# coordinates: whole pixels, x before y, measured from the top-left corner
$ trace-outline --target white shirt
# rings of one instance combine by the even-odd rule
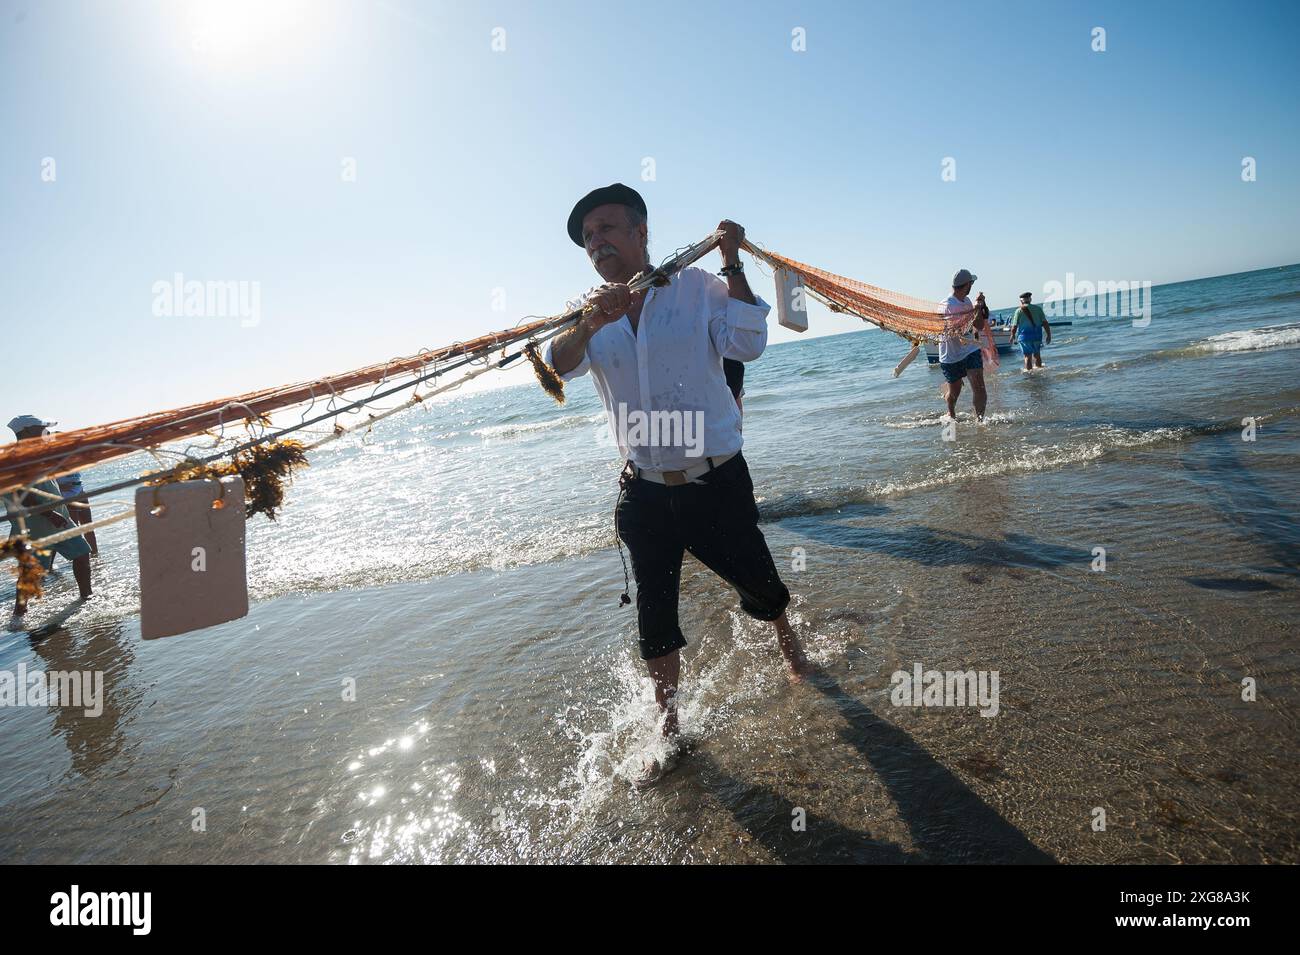
[[[567,382],[590,371],[622,457],[653,471],[681,470],[701,463],[703,457],[733,454],[742,448],[740,412],[726,382],[721,359],[726,357],[744,361],[756,360],[766,348],[768,306],[760,297],[754,306],[729,297],[727,283],[706,270],[689,267],[678,273],[668,286],[648,289],[635,334],[627,315],[597,331],[588,342],[580,365],[561,377]],[[553,366],[552,341],[546,345],[545,360]],[[570,310],[578,308],[594,288],[569,305]]]
[[[971,344],[963,344],[955,334],[941,337],[939,343],[939,363],[951,363],[963,360],[972,353],[980,349],[978,342]],[[944,304],[944,311],[945,317],[956,315],[960,316],[968,314],[974,307],[969,298],[959,298],[951,295]]]

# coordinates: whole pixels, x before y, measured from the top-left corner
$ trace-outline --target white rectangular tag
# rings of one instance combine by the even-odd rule
[[[778,321],[781,326],[800,332],[806,331],[808,327],[806,292],[800,279],[788,269],[778,268],[775,273],[778,316]]]
[[[244,482],[239,476],[214,480],[197,480],[140,488],[135,493],[135,515],[138,539],[142,638],[151,639],[183,633],[238,619],[248,614],[245,550],[245,515]]]

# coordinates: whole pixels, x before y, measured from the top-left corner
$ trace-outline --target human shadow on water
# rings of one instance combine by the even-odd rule
[[[915,850],[910,852],[819,816],[807,815],[805,832],[792,827],[797,807],[790,800],[765,787],[735,779],[702,752],[691,757],[699,769],[701,782],[733,815],[738,823],[780,860],[789,863],[840,862],[877,863],[987,863],[1054,864],[1057,860],[1033,844],[1025,834],[994,810],[905,731],[876,715],[823,670],[818,670],[805,681],[834,705],[846,722],[839,735],[865,758],[867,765],[885,785],[903,822],[907,825]]]
[[[823,694],[839,711],[847,724],[839,735],[860,752],[887,787],[919,853],[928,861],[983,863],[1055,863],[1054,859],[1034,845],[1022,832],[994,810],[905,731],[878,716],[840,686],[836,680],[823,670],[808,677],[807,684]]]
[[[866,833],[847,828],[830,819],[808,812],[772,789],[735,778],[704,753],[696,753],[690,758],[698,774],[698,783],[732,814],[738,824],[780,861],[789,864],[897,864],[926,861],[916,854],[906,852],[897,845],[877,840]],[[801,822],[801,829],[795,826],[796,818]]]
[[[1021,533],[1006,533],[999,539],[916,525],[884,527],[858,527],[819,517],[810,517],[785,522],[788,529],[834,546],[871,551],[933,567],[968,565],[999,566],[1046,569],[1069,565],[1084,566],[1093,558],[1090,550],[1045,542]]]
[[[1289,488],[1266,483],[1268,476],[1257,472],[1250,467],[1247,445],[1240,437],[1235,423],[1231,433],[1223,433],[1184,454],[1181,462],[1184,472],[1207,489],[1205,500],[1222,514],[1224,518],[1261,546],[1278,564],[1274,567],[1256,568],[1263,572],[1293,577],[1300,568],[1300,524],[1280,502],[1288,499]],[[1238,589],[1248,589],[1252,585],[1247,583]],[[1221,582],[1218,589],[1230,589]]]
[[[760,523],[768,523],[833,513],[839,520],[863,517],[878,517],[888,513],[888,507],[877,503],[837,501],[799,491],[793,491],[763,497],[759,505]]]

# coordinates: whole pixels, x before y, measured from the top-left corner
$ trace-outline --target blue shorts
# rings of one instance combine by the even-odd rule
[[[1028,341],[1021,340],[1019,343],[1023,357],[1037,356],[1040,352],[1042,344],[1041,338],[1040,340]]]
[[[90,547],[84,537],[77,536],[48,546],[48,553],[42,554],[37,554],[38,559],[47,571],[52,568],[56,553],[70,562],[80,557],[89,555],[91,551]]]
[[[982,351],[976,350],[963,359],[949,363],[940,363],[940,368],[944,378],[948,383],[953,383],[965,377],[968,370],[982,370]]]

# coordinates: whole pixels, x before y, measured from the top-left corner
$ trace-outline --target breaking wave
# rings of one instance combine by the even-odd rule
[[[1289,347],[1300,345],[1300,323],[1277,326],[1270,326],[1254,329],[1231,331],[1194,343],[1193,347],[1200,352],[1232,352],[1260,350],[1278,347]]]

